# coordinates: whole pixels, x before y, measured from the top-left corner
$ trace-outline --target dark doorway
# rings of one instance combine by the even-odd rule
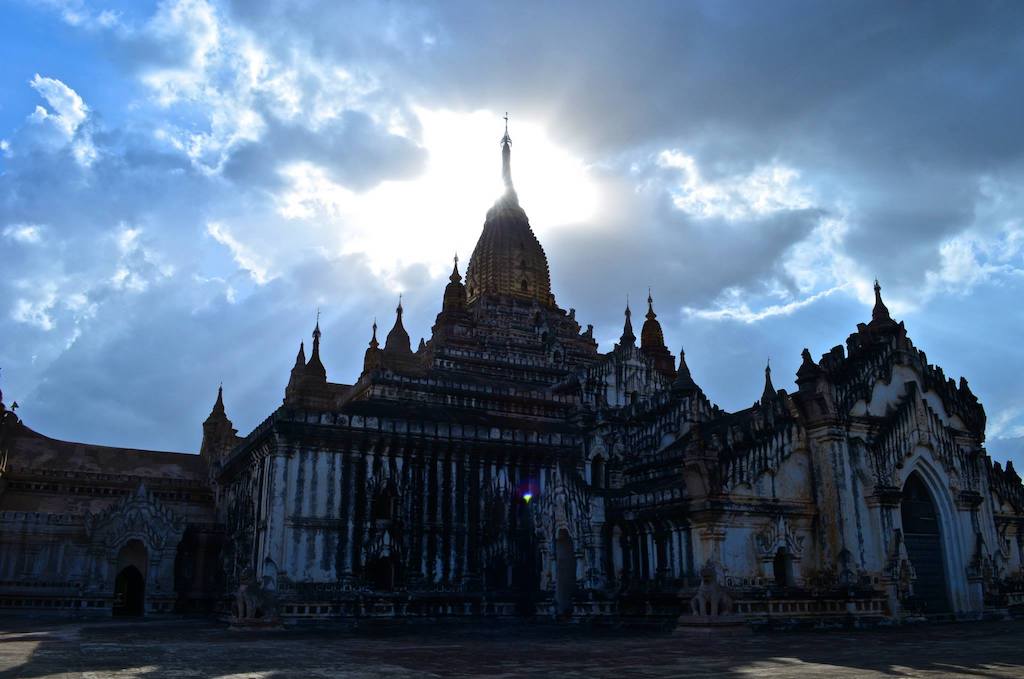
[[[144,611],[144,595],[145,581],[139,570],[135,566],[131,565],[122,569],[115,578],[115,599],[112,614],[118,616],[142,616]]]
[[[782,588],[788,587],[792,584],[791,580],[792,562],[791,558],[787,549],[781,546],[777,551],[773,560],[773,573],[775,586]]]
[[[939,518],[931,495],[918,473],[912,473],[904,487],[901,505],[901,514],[906,550],[917,577],[913,584],[914,602],[925,614],[947,613],[949,609]]]
[[[503,558],[495,556],[489,561],[485,569],[485,586],[488,591],[493,592],[509,589],[510,569],[506,561]]]
[[[556,540],[556,590],[555,594],[556,612],[559,617],[572,615],[573,607],[573,597],[575,593],[576,581],[576,561],[574,551],[573,542],[566,529],[561,529]]]
[[[148,553],[143,543],[137,539],[133,539],[126,542],[119,551],[116,563],[116,572],[114,592],[115,598],[112,613],[119,616],[140,616],[144,614],[145,574],[148,568]]]
[[[383,557],[370,561],[366,566],[366,578],[375,592],[390,592],[394,590],[396,585],[396,569],[394,559],[389,557]]]

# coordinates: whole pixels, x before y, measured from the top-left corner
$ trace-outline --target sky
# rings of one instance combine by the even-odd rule
[[[229,416],[244,435],[279,406],[295,354],[321,310],[322,354],[331,382],[355,381],[375,317],[386,333],[400,292],[412,341],[430,333],[455,252],[467,263],[488,206],[500,195],[500,139],[508,110],[516,190],[548,255],[556,301],[594,329],[602,351],[609,351],[621,332],[626,298],[641,315],[649,287],[671,351],[684,347],[694,377],[713,401],[732,411],[758,399],[769,356],[776,387],[791,390],[802,347],[819,357],[870,318],[873,279],[880,278],[886,303],[920,349],[950,377],[966,376],[988,412],[988,451],[1024,466],[1024,304],[1024,5],[1017,2],[493,2],[366,2],[3,0],[0,13],[0,388],[29,426],[51,437],[129,447],[194,452],[221,381]]]

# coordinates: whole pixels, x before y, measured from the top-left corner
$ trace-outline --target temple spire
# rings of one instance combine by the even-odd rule
[[[766,403],[776,397],[777,393],[772,383],[771,377],[770,358],[769,358],[765,368],[765,384],[763,393],[761,399],[762,404]]]
[[[304,341],[300,341],[300,347],[297,354],[294,368],[303,368],[306,362],[304,350]]]
[[[699,389],[692,377],[685,359],[685,351],[681,346],[679,357],[679,364],[676,378],[671,386],[671,391],[675,394],[680,395],[684,395],[690,392],[696,391]]]
[[[875,303],[872,312],[872,321],[880,323],[892,320],[888,309],[882,300],[881,293],[881,287],[877,277],[874,282]]]
[[[624,346],[629,345],[634,347],[636,338],[632,327],[631,318],[631,311],[627,297],[627,302],[625,310],[625,318],[623,332],[620,338],[620,344]]]
[[[377,325],[376,318],[374,318],[372,326],[372,335],[371,339],[369,343],[369,348],[373,349],[377,349],[379,347],[379,343],[377,339],[377,331],[378,327]]]
[[[511,175],[510,162],[510,151],[511,140],[508,131],[508,115],[507,111],[504,117],[505,123],[505,133],[501,140],[502,150],[502,176],[507,191],[512,191],[513,187]]]
[[[395,352],[408,353],[412,353],[410,337],[404,327],[402,319],[403,313],[402,297],[400,293],[399,301],[396,311],[396,318],[394,326],[388,334],[385,344],[385,351],[391,353]]]
[[[199,454],[209,462],[218,459],[230,450],[234,444],[236,432],[231,421],[227,416],[223,400],[223,383],[218,386],[217,397],[210,414],[203,423],[203,435]]]
[[[227,419],[223,398],[223,384],[218,385],[217,397],[209,415],[204,424],[208,424],[218,421]]]
[[[457,252],[454,257],[453,271],[449,279],[452,283],[457,283],[461,282],[462,278],[460,272],[459,274],[458,265],[459,260]]]
[[[319,377],[326,379],[326,371],[320,358],[319,348],[321,333],[319,325],[320,312],[318,308],[315,327],[312,333],[313,345],[310,359],[306,367],[310,374],[314,374]]]

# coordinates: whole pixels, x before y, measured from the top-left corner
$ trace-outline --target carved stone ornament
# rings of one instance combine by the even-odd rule
[[[135,491],[97,514],[85,513],[85,530],[93,544],[110,549],[115,548],[131,537],[140,538],[149,550],[175,549],[185,530],[185,521],[166,507],[140,483]]]
[[[765,529],[754,536],[755,545],[761,560],[773,559],[780,548],[784,548],[794,560],[799,560],[802,556],[804,542],[805,538],[796,534],[789,523],[782,515],[778,515]]]

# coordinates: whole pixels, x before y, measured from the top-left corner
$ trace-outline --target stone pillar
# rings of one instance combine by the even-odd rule
[[[288,454],[283,451],[275,451],[268,459],[270,470],[270,497],[269,510],[266,519],[266,531],[265,552],[256,565],[258,574],[262,579],[264,558],[268,556],[278,564],[285,564],[285,546],[284,531],[286,516]]]
[[[851,485],[852,470],[850,466],[850,457],[845,437],[842,431],[834,428],[822,428],[811,433],[811,452],[815,473],[815,497],[821,519],[823,547],[822,561],[835,567],[841,584],[854,584],[851,580],[856,578],[859,565],[856,559],[858,541],[857,528],[854,518],[856,514],[855,501]]]

